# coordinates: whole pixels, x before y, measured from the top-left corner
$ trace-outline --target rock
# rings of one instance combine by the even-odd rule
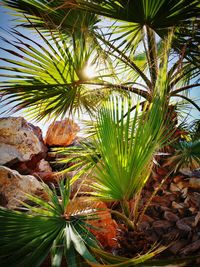
[[[152,223],[153,221],[154,223],[154,219],[149,216],[145,214],[141,215],[143,216],[140,216],[138,223],[138,230],[144,232],[149,229]]]
[[[195,252],[200,249],[200,240],[198,240],[190,244],[183,249],[181,250],[181,254],[185,255],[189,255],[187,254]]]
[[[165,196],[161,196],[157,195],[158,196],[154,196],[152,200],[152,203],[157,203],[160,205],[158,206],[169,207],[171,203],[171,200]]]
[[[189,210],[192,214],[195,214],[196,213],[196,209],[194,207],[190,207]]]
[[[176,184],[172,183],[170,185],[170,191],[173,192],[180,192],[180,189]]]
[[[40,128],[32,125],[28,123],[24,118],[20,117],[6,117],[4,118],[0,118],[0,162],[1,166],[6,164],[10,166],[15,163],[20,161],[22,162],[32,160],[34,155],[45,154],[47,150],[43,142]]]
[[[47,161],[43,159],[39,161],[37,165],[37,171],[40,172],[52,172],[52,169],[48,161]]]
[[[168,229],[172,226],[172,223],[166,220],[158,220],[153,222],[152,227],[158,236],[161,237],[166,233],[167,233]]]
[[[33,175],[33,176],[40,179],[46,183],[56,183],[63,178],[63,177],[55,172],[35,172],[31,174]]]
[[[192,172],[191,169],[187,168],[181,168],[179,171],[180,173],[184,175],[189,177],[192,176]]]
[[[192,193],[190,192],[184,202],[186,204],[191,208],[195,210],[193,211],[198,210],[196,211],[200,210],[200,193],[196,192],[192,192]]]
[[[71,201],[67,208],[66,212],[66,216],[69,216],[73,214],[80,213],[78,212],[83,213],[83,211],[87,211],[87,215],[92,214],[96,211],[96,218],[91,218],[91,220],[88,220],[88,224],[89,224],[94,227],[89,228],[90,230],[101,244],[104,248],[112,249],[116,247],[117,247],[117,226],[116,222],[112,219],[111,214],[105,203],[104,203],[100,201],[94,201],[89,197],[78,197]],[[97,228],[97,230],[95,229],[93,228]]]
[[[182,192],[183,189],[184,191],[185,187],[188,187],[188,182],[186,181],[180,181],[176,184],[172,183],[170,185],[170,191],[173,192]]]
[[[154,229],[155,228],[168,228],[172,226],[172,225],[169,221],[165,220],[156,220],[158,221],[154,221],[152,225]]]
[[[42,179],[45,182],[50,182],[55,183],[59,181],[61,177],[62,178],[64,177],[55,172],[52,172],[52,169],[48,161],[47,161],[43,159],[38,162],[36,168],[30,173],[33,175],[38,178]]]
[[[177,175],[173,178],[173,182],[176,183],[177,183],[183,180],[185,177],[184,175]]]
[[[171,203],[177,199],[177,195],[172,193],[165,192],[165,196],[164,196],[167,200],[168,198],[169,203],[170,201],[170,205],[171,207]]]
[[[194,176],[198,178],[200,178],[200,168],[196,169],[192,171],[192,176]]]
[[[158,242],[159,237],[158,236],[154,231],[151,230],[153,229],[149,229],[147,230],[148,234],[147,239],[152,242],[154,243]]]
[[[38,154],[40,155],[34,155],[31,160],[24,162],[19,162],[12,165],[12,169],[14,169],[18,171],[19,173],[24,175],[31,174],[31,175],[35,172],[39,172],[40,170],[40,166],[38,166],[42,163],[39,163],[43,160],[46,162],[44,159],[41,159],[42,158],[42,154]],[[52,168],[48,168],[49,171],[51,171],[51,169]],[[48,162],[49,167],[50,167],[49,163]]]
[[[180,222],[182,222],[186,224],[191,227],[194,227],[195,225],[195,216],[190,216],[192,217],[186,217],[181,219]]]
[[[45,151],[46,153],[47,149],[46,146],[44,144],[43,136],[42,135],[42,131],[39,127],[32,124],[33,123],[28,123],[28,124],[31,128],[35,134],[38,138],[41,143],[42,143],[43,147],[43,148]]]
[[[168,221],[175,222],[179,220],[179,217],[175,214],[169,211],[165,211],[164,214],[164,218]]]
[[[178,254],[181,249],[186,246],[188,242],[186,240],[182,239],[177,241],[171,246],[169,247],[171,248],[167,249],[175,255]]]
[[[192,230],[190,226],[189,226],[182,220],[178,220],[176,223],[176,225],[178,229],[183,231],[186,232],[190,232]]]
[[[66,120],[57,121],[53,122],[48,128],[46,136],[45,141],[48,146],[67,146],[71,144],[75,140],[77,133],[80,129],[78,125],[76,123],[69,119],[64,119]]]
[[[182,192],[182,196],[184,199],[187,198],[188,192],[188,188],[186,187],[187,188],[183,188],[181,194]]]
[[[138,225],[138,230],[144,232],[146,231],[144,230],[148,230],[150,228],[150,224],[146,221],[142,222]]]
[[[186,207],[185,206],[184,204],[186,203],[178,203],[174,201],[172,203],[172,207],[175,209],[179,210],[179,212]]]
[[[140,222],[142,223],[143,222],[147,222],[151,224],[154,220],[154,219],[149,216],[145,214],[142,214],[144,215],[140,217]]]
[[[170,229],[170,231],[169,231],[164,235],[162,237],[162,242],[163,240],[165,244],[169,244],[173,241],[178,240],[178,239],[180,235],[180,231],[176,228],[172,228],[174,229]]]
[[[16,207],[20,206],[20,202],[17,201],[24,201],[27,199],[24,193],[40,195],[46,197],[45,196],[42,185],[41,184],[34,176],[28,175],[20,175],[17,171],[13,170],[10,169],[4,166],[0,166],[0,195],[1,201],[0,205],[1,205],[10,209],[16,208]]]
[[[187,185],[191,188],[196,189],[200,189],[200,179],[195,177],[193,177],[189,179],[189,185]]]

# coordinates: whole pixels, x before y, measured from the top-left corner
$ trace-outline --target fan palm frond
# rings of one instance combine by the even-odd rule
[[[34,118],[41,119],[47,116],[63,116],[68,112],[75,111],[81,108],[91,112],[94,111],[99,102],[107,95],[101,93],[101,86],[95,90],[89,85],[86,88],[85,84],[90,84],[91,79],[83,72],[93,52],[92,47],[87,47],[82,38],[71,47],[61,35],[57,39],[52,32],[52,40],[49,41],[44,35],[37,30],[37,36],[41,40],[37,42],[24,35],[16,30],[13,30],[14,42],[3,38],[3,41],[9,45],[12,49],[1,48],[4,52],[8,53],[10,57],[1,58],[1,61],[6,63],[0,68],[5,71],[0,75],[6,77],[6,81],[1,81],[1,93],[4,97],[6,104],[10,103],[15,104],[14,109],[26,109],[33,113]],[[102,79],[102,75],[98,78]]]
[[[59,198],[54,188],[53,191],[45,185],[45,189],[49,198],[49,203],[42,200],[35,196],[27,195],[27,198],[33,202],[36,206],[31,206],[25,203],[22,203],[29,212],[8,210],[1,208],[0,211],[0,225],[1,241],[0,239],[1,249],[0,260],[1,266],[36,266],[40,266],[50,252],[51,254],[52,266],[61,266],[62,258],[65,256],[67,263],[71,266],[76,266],[77,257],[77,253],[82,256],[83,259],[92,262],[97,262],[88,249],[89,246],[98,247],[97,243],[94,237],[87,229],[89,225],[88,222],[92,216],[83,211],[81,214],[67,214],[67,208],[70,202],[69,197],[69,186],[68,186],[61,182],[59,188],[61,198]]]
[[[101,158],[96,167],[97,168],[95,178],[97,182],[93,187],[94,187],[99,197],[115,200],[128,200],[143,187],[146,182],[151,171],[152,158],[157,149],[159,149],[169,137],[170,127],[166,126],[170,122],[166,115],[167,109],[167,101],[166,97],[167,93],[168,81],[166,77],[166,61],[161,71],[156,86],[157,90],[152,100],[152,104],[139,115],[138,107],[133,117],[131,119],[130,106],[128,104],[128,113],[124,106],[123,100],[113,100],[100,110],[97,121],[97,128],[98,138],[97,146],[101,156]]]
[[[2,2],[4,5],[14,11],[13,14],[18,14],[18,19],[19,23],[25,27],[31,28],[36,27],[45,31],[46,33],[48,28],[49,29],[55,32],[59,31],[63,33],[68,37],[75,35],[79,37],[83,34],[92,36],[92,33],[96,27],[98,20],[97,16],[83,11],[73,9],[73,3],[68,8],[66,7],[63,9],[62,1],[58,1],[34,0],[30,1],[22,0],[14,1],[16,0],[6,0]],[[32,22],[30,24],[25,17],[25,16]]]
[[[139,1],[115,1],[109,0],[105,1],[93,0],[95,1],[83,0],[79,0],[77,6],[92,13],[102,15],[110,18],[134,23],[138,23],[142,27],[147,25],[156,32],[160,35],[159,33],[164,30],[168,30],[170,27],[179,26],[182,28],[184,23],[187,24],[189,23],[189,19],[196,17],[199,12],[199,5],[198,0],[189,1],[191,2],[189,4],[187,0],[182,1],[180,0],[171,1],[163,0],[158,3],[154,1],[149,0]],[[167,34],[167,31],[164,31],[165,35]]]

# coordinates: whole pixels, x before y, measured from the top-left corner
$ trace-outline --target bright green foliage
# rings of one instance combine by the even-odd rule
[[[199,11],[199,0],[194,0],[190,1],[184,0],[162,0],[158,1],[152,0],[140,0],[136,1],[122,0],[115,1],[111,0],[100,1],[96,0],[91,1],[87,0],[78,0],[77,3],[79,3],[80,9],[93,13],[121,21],[127,23],[122,24],[123,32],[121,35],[122,38],[133,43],[133,39],[126,39],[130,32],[134,33],[136,39],[137,36],[143,28],[145,26],[150,29],[151,29],[162,38],[166,37],[170,28],[175,28],[175,34],[173,43],[173,47],[179,51],[181,51],[184,46],[187,51],[187,57],[190,57],[193,61],[197,60],[199,65],[198,51],[198,47],[195,47],[195,43],[199,43],[199,36],[198,25],[199,21],[198,17]],[[195,29],[197,30],[195,37],[193,34]],[[149,53],[154,53],[154,48],[152,47],[152,51]],[[155,37],[152,36],[151,43]],[[186,40],[187,42],[187,46],[185,46]]]
[[[52,267],[60,267],[63,256],[64,257],[69,266],[77,267],[77,255],[80,255],[82,261],[86,260],[92,262],[97,262],[89,251],[87,247],[97,247],[97,243],[94,237],[87,229],[89,225],[86,221],[92,219],[94,215],[88,215],[83,210],[79,215],[75,210],[74,214],[67,214],[66,209],[69,203],[69,187],[65,186],[63,182],[61,182],[59,187],[61,196],[60,200],[54,188],[52,191],[48,186],[45,186],[45,190],[50,200],[48,203],[34,196],[27,195],[28,199],[33,202],[35,206],[31,206],[25,203],[21,203],[27,208],[28,213],[24,211],[19,211],[7,210],[3,208],[0,209],[0,244],[1,248],[0,257],[0,266],[5,267],[13,266],[18,267],[35,267],[40,266],[47,256],[51,256]]]
[[[139,110],[139,104],[136,109],[135,113],[131,112],[131,106],[130,101],[123,100],[122,98],[111,98],[100,110],[97,115],[97,120],[95,126],[97,134],[93,136],[93,140],[90,145],[86,143],[80,147],[63,149],[58,149],[57,152],[67,156],[67,159],[59,160],[62,163],[76,162],[76,164],[65,171],[81,168],[74,179],[78,178],[82,173],[87,171],[92,168],[93,177],[97,183],[90,184],[94,190],[94,195],[106,200],[129,200],[143,188],[151,172],[151,168],[154,154],[164,145],[171,135],[173,131],[170,126],[171,122],[169,124],[170,114],[168,114],[167,90],[168,82],[166,75],[167,64],[165,56],[162,70],[160,70],[159,79],[156,85],[157,89],[150,105],[145,107],[141,113]]]
[[[6,57],[1,59],[3,63],[1,67],[5,81],[1,82],[0,91],[5,104],[14,104],[13,110],[27,109],[31,115],[39,120],[45,117],[65,116],[75,110],[91,112],[95,111],[99,104],[114,90],[127,97],[132,93],[139,95],[146,104],[140,114],[139,106],[129,102],[127,111],[121,98],[114,98],[100,109],[97,115],[96,135],[91,144],[86,144],[74,155],[76,162],[69,170],[80,168],[80,172],[70,182],[74,182],[79,176],[94,166],[96,182],[91,185],[95,190],[94,195],[107,200],[129,201],[145,184],[150,174],[154,154],[166,141],[170,136],[168,106],[170,97],[182,97],[200,110],[196,103],[181,93],[199,85],[197,77],[199,73],[199,20],[198,16],[200,9],[199,0],[116,0],[79,0],[75,1],[21,0],[2,0],[4,4],[14,10],[23,26],[36,30],[38,41],[33,40],[16,30],[11,31],[13,41],[2,38],[8,46],[0,48],[6,53]],[[0,266],[39,267],[50,252],[52,267],[60,267],[63,256],[70,267],[78,266],[77,259],[87,261],[92,266],[100,266],[90,250],[103,262],[109,262],[113,266],[144,266],[143,262],[162,250],[152,251],[135,259],[116,257],[96,249],[97,244],[92,234],[87,230],[88,220],[95,217],[77,213],[67,214],[66,209],[69,204],[69,187],[60,183],[60,199],[55,191],[46,188],[50,201],[46,202],[33,196],[27,196],[36,206],[23,203],[28,212],[12,211],[0,208]],[[199,163],[199,140],[192,143],[180,142],[176,157],[178,167],[184,163]],[[87,64],[96,64],[98,68],[95,77],[89,78],[82,72]],[[172,50],[166,43],[169,33],[173,33],[171,44]],[[145,266],[160,265],[146,261]],[[172,62],[167,69],[167,60]],[[193,77],[195,84],[190,84]],[[135,107],[134,116],[131,112]]]
[[[97,149],[98,149],[96,145],[95,144],[94,139],[88,138],[87,137],[87,141],[81,140],[79,146],[72,146],[60,148],[52,148],[51,153],[55,155],[59,155],[59,156],[56,160],[55,164],[58,164],[58,167],[63,166],[62,170],[60,171],[60,175],[64,175],[71,171],[75,171],[76,173],[70,181],[70,184],[72,184],[78,179],[85,174],[89,176],[94,167],[99,160],[101,156]],[[66,167],[70,165],[72,165],[70,167]]]
[[[132,119],[129,106],[127,116],[125,116],[125,110],[123,100],[120,104],[116,99],[112,101],[100,110],[97,121],[97,151],[99,151],[101,158],[96,166],[96,173],[95,178],[97,183],[93,185],[95,192],[94,194],[105,199],[116,200],[130,200],[139,190],[143,188],[151,172],[151,166],[154,154],[163,144],[169,136],[169,132],[165,126],[168,125],[166,115],[167,109],[165,101],[165,94],[157,93],[153,99],[152,105],[142,112],[142,114],[138,114],[138,109]],[[160,91],[165,89],[165,87],[159,87]]]

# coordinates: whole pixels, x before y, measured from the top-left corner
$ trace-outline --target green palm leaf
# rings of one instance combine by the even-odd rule
[[[162,69],[156,86],[157,90],[153,98],[151,106],[141,114],[139,115],[137,107],[134,117],[131,117],[130,109],[130,103],[128,106],[128,113],[125,107],[123,100],[114,99],[99,111],[97,122],[97,132],[98,136],[96,145],[101,157],[99,161],[96,165],[96,173],[95,178],[97,183],[93,185],[96,191],[94,194],[104,199],[117,200],[129,200],[144,186],[150,174],[153,155],[160,148],[170,135],[169,132],[171,128],[165,125],[169,123],[166,115],[167,109],[167,103],[166,98],[168,83],[166,76],[166,66]]]
[[[92,53],[92,48],[85,46],[84,40],[80,40],[71,48],[61,34],[59,39],[53,35],[50,41],[37,30],[37,33],[41,40],[41,44],[30,39],[14,29],[15,41],[11,42],[5,39],[2,39],[12,47],[12,49],[1,48],[6,52],[10,54],[13,58],[0,58],[6,63],[0,68],[7,73],[0,75],[7,78],[7,81],[2,81],[0,89],[7,103],[15,104],[14,108],[19,109],[26,109],[38,119],[42,119],[46,116],[63,116],[68,112],[85,109],[90,112],[94,111],[96,106],[105,95],[101,94],[98,89],[95,90],[89,86],[87,88],[83,83],[90,83],[89,78],[84,73],[84,69]]]
[[[14,0],[6,0],[2,3],[13,10],[13,14],[18,13],[18,21],[25,27],[36,27],[46,31],[47,28],[55,32],[62,31],[67,37],[71,37],[75,34],[78,39],[82,34],[91,35],[96,26],[98,19],[95,15],[87,13],[83,11],[78,10],[74,10],[72,5],[68,8],[63,4],[62,6],[62,1],[32,0],[33,1],[21,0],[16,1]],[[31,22],[31,24],[25,19],[24,14]]]
[[[92,262],[96,262],[95,258],[92,256],[87,247],[90,246],[97,247],[97,243],[92,234],[88,232],[87,228],[89,224],[83,222],[93,217],[84,215],[83,211],[81,215],[71,215],[67,219],[65,215],[66,209],[69,203],[69,187],[66,187],[63,182],[59,185],[60,193],[62,197],[60,202],[55,190],[52,190],[45,185],[46,191],[50,199],[49,203],[46,202],[33,196],[26,196],[33,202],[41,207],[36,207],[23,203],[29,212],[29,213],[18,211],[7,210],[3,208],[0,208],[0,233],[1,237],[0,242],[1,246],[0,261],[1,266],[24,266],[40,266],[51,251],[52,266],[56,267],[61,266],[63,255],[68,253],[73,250],[75,254],[73,258],[65,258],[67,262],[73,260],[74,264],[76,264],[77,254],[78,253],[83,257],[81,258]],[[64,245],[68,242],[68,246]]]
[[[102,1],[96,0],[92,1],[84,0],[79,0],[80,7],[90,12],[108,17],[114,19],[135,23],[137,23],[142,27],[146,25],[155,31],[159,34],[161,30],[167,30],[171,27],[178,26],[182,27],[184,23],[187,24],[189,19],[196,17],[199,12],[199,4],[198,0],[194,0],[189,2],[189,4],[187,0],[181,1],[183,0],[169,0],[171,1],[163,0],[158,2],[151,0],[129,1],[114,1],[110,0]],[[167,33],[165,31],[165,36]]]
[[[170,29],[174,29],[174,37],[172,43],[172,47],[185,58],[191,62],[198,68],[200,63],[198,55],[199,43],[199,20],[198,15],[200,11],[199,2],[198,0],[194,0],[189,2],[186,0],[178,0],[174,1],[163,0],[158,2],[151,0],[129,1],[100,1],[96,0],[92,1],[83,0],[79,0],[80,5],[78,7],[89,12],[114,19],[118,21],[122,21],[122,26],[124,22],[129,23],[129,27],[123,30],[122,42],[128,37],[132,27],[132,34],[137,40],[137,36],[141,35],[141,30],[144,35],[143,27],[146,27],[146,30],[150,29],[163,39],[166,37]],[[133,47],[132,38],[129,43],[129,47]],[[153,46],[151,46],[149,51],[153,53]],[[154,61],[153,67],[155,65]]]
[[[59,188],[61,199],[57,194],[55,189],[50,189],[48,186],[44,185],[45,190],[49,198],[48,203],[34,196],[26,195],[30,200],[37,205],[36,207],[23,203],[29,212],[8,210],[0,207],[0,244],[1,248],[0,253],[0,263],[2,267],[7,267],[11,266],[22,267],[30,266],[34,267],[41,266],[48,255],[51,257],[51,267],[60,267],[64,256],[68,266],[94,266],[99,264],[96,259],[96,256],[104,262],[113,263],[120,263],[120,266],[130,266],[130,263],[138,264],[147,260],[163,250],[164,247],[157,249],[153,248],[147,254],[140,256],[135,259],[130,259],[122,257],[116,257],[108,253],[103,252],[98,246],[97,242],[94,236],[88,231],[88,227],[92,227],[88,221],[98,218],[92,214],[87,214],[87,211],[82,210],[79,212],[75,210],[70,215],[67,210],[67,206],[70,204],[69,195],[69,187],[61,181]],[[105,263],[105,267],[110,265]]]
[[[127,103],[120,98],[112,98],[98,113],[96,126],[97,138],[94,136],[93,146],[97,148],[91,150],[86,146],[84,147],[74,148],[74,157],[69,157],[68,161],[75,160],[79,163],[67,169],[76,168],[79,164],[84,164],[88,167],[95,166],[93,171],[96,182],[91,185],[94,190],[94,195],[107,200],[129,200],[144,186],[151,172],[151,167],[154,153],[165,143],[170,136],[169,118],[167,116],[167,107],[168,103],[167,96],[168,85],[166,59],[163,67],[160,71],[159,76],[156,86],[156,90],[150,106],[140,113],[138,105],[133,116],[131,112],[131,102]],[[63,153],[71,154],[71,148],[63,150]],[[58,151],[62,154],[62,149]]]

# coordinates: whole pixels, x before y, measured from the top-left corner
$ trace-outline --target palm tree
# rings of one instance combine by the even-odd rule
[[[162,57],[165,41],[170,31],[173,35],[172,47],[168,55],[169,64],[168,73],[168,97],[180,97],[188,101],[200,110],[197,104],[184,93],[190,89],[199,86],[198,79],[200,62],[198,56],[199,42],[198,15],[200,10],[198,0],[186,1],[179,0],[173,1],[163,0],[158,3],[152,0],[130,1],[100,1],[96,0],[92,1],[83,0],[73,1],[58,1],[34,0],[28,3],[24,0],[4,0],[5,5],[17,11],[22,26],[30,28],[36,28],[37,33],[45,46],[38,42],[32,40],[15,30],[11,33],[15,35],[16,41],[3,40],[13,46],[15,51],[3,48],[3,50],[18,57],[21,60],[2,59],[16,66],[2,66],[8,71],[5,75],[6,80],[1,87],[2,94],[8,97],[8,101],[16,103],[18,110],[33,106],[33,115],[40,119],[48,115],[57,116],[81,107],[90,112],[106,97],[113,91],[133,93],[142,97],[142,102],[147,101],[151,102],[154,92]],[[97,73],[91,78],[83,74],[84,68],[89,64],[98,66]]]
[[[96,135],[91,136],[91,142],[78,147],[56,149],[55,152],[65,156],[58,159],[58,163],[65,163],[74,162],[74,164],[63,172],[80,169],[77,174],[72,180],[72,183],[84,173],[93,168],[95,169],[93,176],[93,183],[90,185],[94,191],[91,194],[105,201],[120,201],[125,214],[129,216],[130,212],[128,202],[136,196],[145,185],[150,175],[153,162],[153,158],[156,152],[164,146],[172,134],[170,134],[172,122],[169,118],[168,99],[168,92],[167,61],[167,57],[163,58],[163,66],[159,71],[159,78],[156,84],[154,94],[151,105],[146,107],[141,113],[139,110],[139,105],[137,105],[135,113],[132,114],[130,99],[128,102],[123,98],[111,98],[97,113],[97,119],[94,127]],[[166,51],[168,46],[166,45]]]
[[[96,111],[101,102],[115,92],[128,97],[131,102],[128,108],[128,113],[121,112],[120,117],[118,105],[111,111],[103,106],[98,113],[98,135],[97,146],[101,159],[95,155],[86,162],[88,169],[94,162],[98,170],[95,183],[96,195],[105,199],[119,200],[123,203],[124,211],[127,202],[143,187],[150,173],[153,155],[162,144],[167,110],[170,98],[179,96],[187,100],[199,109],[195,102],[181,93],[199,85],[197,77],[199,73],[199,62],[198,55],[199,35],[195,32],[198,22],[199,4],[197,0],[162,0],[158,2],[152,0],[130,1],[92,0],[51,1],[43,0],[3,0],[4,4],[16,11],[22,26],[36,30],[37,41],[15,29],[11,31],[12,41],[6,38],[2,38],[8,47],[0,48],[12,57],[2,58],[5,81],[1,83],[0,89],[4,99],[4,103],[14,103],[14,109],[28,109],[31,115],[38,119],[48,116],[65,116],[67,112],[84,109],[90,112]],[[57,196],[52,195],[52,202],[57,202],[55,206],[29,197],[42,207],[31,209],[40,215],[36,218],[31,215],[0,209],[1,234],[3,238],[3,251],[0,258],[5,266],[9,266],[15,256],[19,263],[28,265],[34,257],[39,265],[52,248],[53,266],[60,266],[62,257],[57,245],[64,244],[62,253],[68,256],[76,250],[86,261],[91,261],[92,266],[99,266],[88,248],[88,242],[95,243],[91,235],[83,235],[88,239],[80,239],[80,229],[85,234],[84,216],[76,223],[71,216],[72,221],[62,215],[69,199],[65,196],[61,206]],[[131,260],[111,256],[93,249],[103,259],[110,259],[111,266],[133,266],[151,257],[153,253],[146,255],[142,258]],[[130,115],[131,111],[135,106],[130,95],[133,93],[140,96],[143,103],[148,101],[147,107],[139,118],[137,105],[135,118],[131,119]],[[97,65],[96,73],[91,78],[83,72],[88,65]],[[19,240],[11,242],[17,238],[14,233],[17,226],[16,222],[20,223],[22,229],[19,233]],[[33,222],[36,231],[31,236],[31,226]],[[110,143],[114,156],[114,161],[110,156]],[[38,249],[32,254],[31,248],[38,245]],[[63,235],[63,229],[67,229],[69,234]],[[123,183],[119,182],[123,174],[125,178]],[[19,248],[13,257],[12,251]],[[24,248],[28,240],[30,247]],[[70,247],[68,241],[68,236],[71,236]],[[5,222],[5,217],[9,223],[9,228]],[[167,70],[167,61],[171,62]],[[33,239],[36,232],[39,237]],[[192,78],[196,83],[190,84]],[[169,46],[170,41],[172,49],[168,50]],[[65,191],[61,196],[69,194]],[[73,256],[73,265],[76,260]]]

